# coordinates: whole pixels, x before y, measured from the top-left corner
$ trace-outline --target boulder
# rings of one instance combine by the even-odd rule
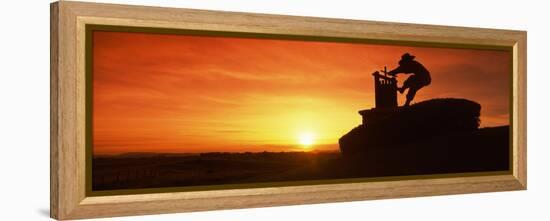
[[[479,119],[481,107],[478,103],[464,99],[447,98],[445,99],[434,99],[418,103],[407,107],[403,107],[395,109],[372,109],[359,111],[363,118],[363,123],[340,138],[339,142],[341,151],[344,155],[362,152],[371,148],[383,148],[386,146],[393,146],[398,144],[414,142],[443,134],[477,130],[479,126]]]
[[[387,176],[442,173],[489,171],[504,171],[509,169],[509,126],[479,129],[479,119],[481,107],[478,103],[464,99],[446,98],[448,99],[435,99],[422,102],[406,107],[390,109],[377,109],[363,110],[359,112],[363,117],[363,123],[350,131],[339,139],[341,153],[354,165],[369,173],[368,175]]]

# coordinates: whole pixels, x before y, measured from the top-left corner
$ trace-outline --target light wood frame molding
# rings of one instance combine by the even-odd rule
[[[70,219],[179,212],[254,207],[392,198],[499,191],[522,190],[527,188],[526,139],[526,59],[527,35],[525,31],[487,29],[366,21],[213,11],[105,4],[60,1],[51,4],[51,153],[50,157],[51,185],[51,217],[58,219]],[[510,174],[387,181],[278,187],[142,194],[107,196],[86,196],[85,161],[86,157],[85,144],[85,24],[94,24],[200,30],[312,36],[335,37],[458,44],[468,44],[511,47],[513,52],[512,87],[512,170]]]

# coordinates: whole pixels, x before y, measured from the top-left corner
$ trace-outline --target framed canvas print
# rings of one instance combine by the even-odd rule
[[[526,190],[526,31],[424,25],[151,7],[71,2],[62,1],[51,4],[51,217],[59,219],[71,219],[344,201],[514,190]]]

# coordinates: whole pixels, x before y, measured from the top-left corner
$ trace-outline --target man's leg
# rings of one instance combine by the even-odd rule
[[[406,89],[409,89],[409,94],[410,92],[410,91],[413,87],[414,86],[416,81],[417,81],[415,75],[411,75],[413,76],[408,77],[403,84],[404,85],[400,88],[398,88],[398,90],[402,95]],[[416,93],[415,91],[414,93]],[[413,96],[414,98],[414,95]]]
[[[405,93],[403,92],[408,88],[404,86],[400,88],[397,88],[397,89],[400,93],[401,94]]]
[[[416,87],[410,87],[406,96],[406,103],[404,105],[405,107],[409,106],[411,101],[414,99],[415,95],[418,90]]]

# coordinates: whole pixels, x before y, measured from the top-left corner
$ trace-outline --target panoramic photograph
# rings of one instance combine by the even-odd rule
[[[511,76],[512,52],[508,50],[469,47],[391,44],[330,40],[292,39],[202,34],[176,34],[93,30],[91,37],[91,102],[91,191],[129,190],[159,188],[220,186],[246,184],[292,185],[302,183],[331,182],[359,178],[378,178],[510,171],[510,148]]]

